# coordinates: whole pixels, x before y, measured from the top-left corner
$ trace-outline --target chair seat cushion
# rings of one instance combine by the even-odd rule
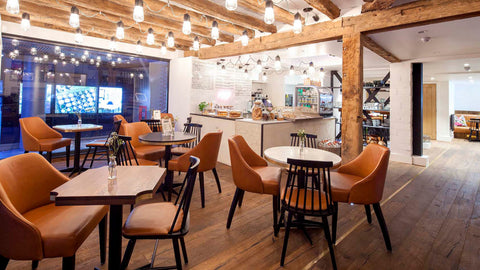
[[[139,205],[133,209],[123,227],[123,234],[128,237],[131,236],[149,236],[168,235],[170,229],[176,214],[178,208],[170,202],[164,202],[160,203],[155,203]],[[183,211],[180,211],[173,232],[177,232],[181,229],[181,225],[183,217]]]
[[[280,191],[280,183],[282,170],[280,167],[266,166],[260,166],[258,167],[252,167],[252,169],[260,175],[263,184],[264,192],[265,194],[269,194],[273,195],[278,196]]]
[[[308,190],[302,189],[298,190],[297,188],[293,188],[293,192],[289,187],[286,192],[282,190],[282,202],[291,207],[296,207],[299,209],[314,211],[326,210],[327,208],[326,197],[324,192],[320,192],[321,200],[321,207],[320,205],[319,194],[319,190]],[[297,196],[298,198],[298,206],[297,203]]]
[[[40,232],[43,240],[44,257],[48,258],[55,257],[68,257],[73,256],[79,247],[95,228],[96,226],[108,212],[108,206],[56,206],[52,203],[29,211],[24,213],[24,217],[35,225]]]
[[[177,155],[179,156],[184,154],[191,150],[193,148],[191,148],[180,146],[181,147],[176,147],[171,150],[172,155]]]
[[[45,151],[50,152],[54,150],[62,147],[69,146],[71,143],[71,139],[67,138],[53,138],[51,139],[41,139],[39,140],[40,150],[38,151]]]
[[[104,139],[97,139],[99,140],[95,140],[90,142],[85,145],[88,147],[106,147],[106,140]]]
[[[334,201],[339,202],[349,202],[349,197],[351,189],[355,183],[356,183],[364,178],[358,176],[347,174],[340,173],[336,172],[330,172],[331,181],[332,197]]]
[[[134,148],[137,158],[145,159],[147,160],[154,161],[158,161],[164,157],[165,153],[165,147],[163,146],[149,145],[142,146],[144,145],[140,146],[137,146]]]

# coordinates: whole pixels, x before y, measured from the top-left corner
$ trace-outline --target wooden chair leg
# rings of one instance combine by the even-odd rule
[[[74,270],[75,268],[75,255],[74,255],[70,257],[63,257],[62,264],[62,270]]]
[[[83,161],[81,167],[83,169],[86,162],[88,158],[89,154],[91,150],[91,147],[88,147],[88,149]]]
[[[184,237],[180,237],[180,242],[182,250],[185,263],[186,264],[188,264],[188,258],[187,254],[186,247],[184,239]]]
[[[217,186],[217,188],[219,193],[222,193],[221,186],[217,172],[215,167],[214,169],[213,167],[212,171],[214,175]]]
[[[32,270],[34,270],[38,268],[39,262],[38,260],[33,260],[32,263]]]
[[[385,243],[387,250],[392,251],[392,248],[388,231],[384,217],[379,203],[374,203],[376,204],[373,204],[374,211],[376,215],[381,228]]]
[[[127,247],[125,251],[124,256],[121,263],[121,268],[119,268],[123,270],[126,269],[129,263],[131,256],[133,252],[134,246],[135,248],[136,239],[130,239],[128,243]]]
[[[234,213],[238,202],[239,196],[242,191],[244,191],[237,187],[235,192],[234,196],[229,213],[228,217],[227,222],[226,228],[228,229],[230,228]]]
[[[334,251],[333,246],[333,244],[331,240],[328,222],[328,220],[326,216],[322,216],[322,221],[324,233],[326,238],[329,249],[332,265],[334,270],[336,270],[337,269]]]
[[[100,254],[101,262],[102,266],[105,262],[106,258],[106,244],[107,240],[106,236],[107,232],[107,215],[105,215],[103,219],[100,221],[99,226],[99,238]]]
[[[278,202],[278,196],[272,196],[273,200],[272,205],[273,203],[273,222],[274,236],[277,237],[278,235],[279,228],[278,223],[278,211],[279,207]]]
[[[284,242],[282,252],[280,266],[284,266],[285,257],[288,244],[289,233],[292,219],[293,216],[291,212],[289,212],[288,215],[287,224],[286,222],[285,231]]]
[[[334,212],[332,216],[332,241],[334,245],[336,242],[336,234],[337,228],[338,210],[338,202],[334,202]]]
[[[9,259],[0,255],[0,270],[5,270],[9,262]]]
[[[172,239],[175,256],[176,264],[177,269],[180,270],[182,269],[182,265],[180,252],[179,247],[178,238],[174,238]]]
[[[52,152],[50,151],[48,152],[47,153],[46,157],[48,162],[51,163],[52,161]]]
[[[199,172],[199,180],[201,196],[201,205],[203,209],[205,206],[205,200],[204,183],[204,174],[203,172]]]
[[[90,167],[88,168],[92,168],[94,160],[95,160],[96,152],[97,152],[97,148],[95,145],[94,150],[90,164]]]
[[[70,145],[66,146],[66,167],[69,168],[70,160]]]
[[[367,218],[368,223],[370,224],[372,223],[371,210],[370,205],[364,205]]]
[[[238,207],[241,207],[243,202],[244,194],[244,192],[243,189],[239,195],[238,202]]]

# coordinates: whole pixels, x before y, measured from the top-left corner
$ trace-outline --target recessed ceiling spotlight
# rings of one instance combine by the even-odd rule
[[[430,41],[431,39],[431,37],[427,36],[423,36],[425,37],[421,37],[420,40],[424,43],[426,43]]]

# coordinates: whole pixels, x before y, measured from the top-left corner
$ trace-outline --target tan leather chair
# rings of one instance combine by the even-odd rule
[[[11,157],[0,161],[0,269],[5,269],[9,259],[18,260],[34,260],[33,268],[37,267],[38,261],[44,258],[63,257],[63,269],[74,269],[76,251],[99,223],[101,259],[102,264],[105,260],[105,239],[107,206],[56,206],[50,199],[50,191],[70,180],[58,171],[42,157],[34,152]]]
[[[332,236],[334,244],[336,239],[336,229],[338,213],[338,202],[352,203],[357,204],[364,204],[368,222],[372,223],[370,205],[373,205],[374,210],[381,228],[384,239],[387,249],[391,251],[392,249],[386,224],[379,203],[382,199],[388,166],[390,151],[387,147],[381,146],[377,144],[369,144],[359,156],[350,162],[339,167],[337,172],[331,172],[332,193],[332,197],[335,202],[335,206],[336,210],[333,216],[332,223]]]
[[[241,207],[245,191],[262,194],[268,194],[273,196],[273,209],[274,231],[276,237],[278,232],[277,227],[277,215],[279,207],[279,201],[281,174],[282,172],[281,168],[269,166],[265,160],[254,152],[248,145],[242,136],[236,135],[228,140],[229,145],[231,165],[234,183],[237,187],[231,206],[227,222],[227,229],[230,228],[234,213],[237,205]]]
[[[165,146],[149,145],[140,142],[138,138],[141,135],[146,134],[152,132],[147,123],[143,122],[132,122],[134,123],[121,124],[125,129],[125,136],[132,137],[131,144],[135,152],[137,158],[144,159],[152,161],[160,161],[164,157],[165,153]]]
[[[168,165],[168,169],[172,171],[186,172],[188,170],[190,161],[189,160],[190,156],[195,156],[200,158],[200,164],[197,170],[199,174],[199,179],[201,195],[201,200],[202,208],[206,207],[205,206],[204,181],[204,172],[211,170],[214,175],[219,193],[221,193],[221,187],[216,168],[217,159],[223,131],[219,131],[215,132],[212,132],[205,135],[198,144],[198,145],[191,149],[187,152],[176,159],[170,160]]]
[[[51,162],[52,155],[52,151],[59,148],[66,147],[66,166],[69,167],[71,139],[67,138],[63,138],[61,134],[48,126],[40,117],[28,117],[19,119],[23,144],[26,154],[30,151],[38,151],[41,155],[45,150],[47,153],[47,160]]]
[[[113,121],[116,122],[120,120],[121,120],[121,123],[120,128],[118,134],[121,135],[125,135],[125,130],[124,125],[128,123],[125,118],[121,115],[114,115],[113,117]]]

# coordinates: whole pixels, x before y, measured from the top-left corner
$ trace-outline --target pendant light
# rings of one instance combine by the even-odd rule
[[[133,13],[133,19],[138,23],[143,22],[144,20],[144,13],[143,4],[143,0],[135,0],[135,5]]]
[[[226,0],[225,3],[225,5],[226,9],[232,11],[236,9],[237,7],[237,0]]]
[[[262,62],[259,58],[259,60],[257,60],[256,68],[258,72],[262,72],[261,71],[263,67],[262,66]]]
[[[142,53],[143,49],[143,47],[140,40],[138,40],[136,44],[136,52],[138,53]]]
[[[249,41],[248,34],[247,35],[247,30],[244,30],[242,36],[241,35],[241,40],[242,46],[247,46]]]
[[[83,37],[82,30],[79,28],[77,28],[75,33],[75,37],[74,39],[76,43],[82,43],[83,41]]]
[[[315,72],[315,68],[313,62],[310,62],[309,64],[308,73],[311,77]]]
[[[8,13],[13,14],[19,14],[19,1],[17,0],[7,0],[6,9]]]
[[[219,32],[218,25],[217,21],[213,21],[212,24],[211,35],[212,39],[217,40],[219,37]]]
[[[279,71],[280,69],[281,71],[281,60],[279,55],[278,54],[275,58],[275,62],[274,64],[275,70]]]
[[[265,3],[265,9],[264,18],[264,22],[267,24],[273,24],[275,20],[274,12],[273,7],[273,1],[269,0],[267,0]]]
[[[195,36],[193,44],[193,49],[194,51],[198,51],[200,47],[199,40],[198,36]]]
[[[294,15],[293,32],[296,34],[298,34],[302,32],[302,26],[301,17],[299,12],[298,12]]]
[[[160,50],[162,55],[165,55],[167,53],[167,49],[165,43],[166,42],[162,42],[161,49]]]
[[[79,15],[79,10],[76,6],[72,6],[71,11],[69,22],[70,26],[74,28],[78,28],[80,26]]]
[[[192,34],[191,33],[191,25],[190,18],[189,14],[184,14],[184,19],[183,23],[182,32],[186,35]]]
[[[113,35],[110,40],[110,42],[109,46],[111,51],[115,51],[117,48],[117,44],[116,39]]]
[[[23,13],[22,16],[21,24],[21,28],[25,31],[29,30],[30,28],[30,15],[27,13]]]
[[[289,75],[291,76],[295,75],[295,70],[293,65],[290,66]]]
[[[59,46],[55,46],[54,49],[54,53],[56,54],[60,54],[61,52],[61,48]]]
[[[249,79],[249,74],[247,69],[245,67],[244,72],[244,77],[245,79]]]
[[[263,81],[266,82],[268,78],[267,79],[267,74],[268,73],[264,72],[262,78]]]
[[[174,45],[174,36],[173,32],[170,31],[168,34],[167,42],[167,46],[171,48],[174,47],[175,43]]]
[[[120,22],[117,22],[116,34],[116,38],[120,40],[124,39],[124,25],[122,21],[118,21]]]
[[[154,34],[153,34],[154,32],[152,28],[149,28],[148,31],[146,42],[149,45],[153,45],[154,43]]]
[[[325,73],[324,68],[320,68],[320,73],[319,74],[321,79],[323,79],[325,77]]]
[[[308,78],[307,73],[307,72],[308,71],[304,70],[302,75],[302,79],[307,79]]]

